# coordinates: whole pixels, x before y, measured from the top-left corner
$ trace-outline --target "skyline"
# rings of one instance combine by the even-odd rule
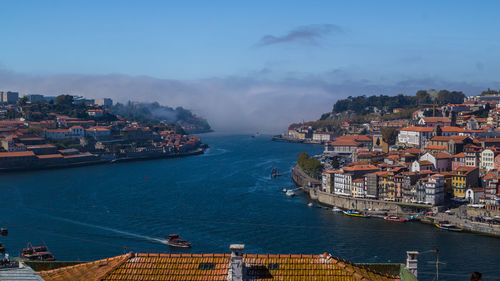
[[[495,28],[500,22],[494,14],[500,4],[490,1],[475,3],[443,1],[438,2],[400,3],[396,1],[350,3],[323,1],[313,2],[256,2],[235,4],[229,1],[179,3],[150,1],[145,4],[131,1],[77,2],[52,1],[50,5],[42,2],[5,3],[0,13],[0,24],[6,28],[1,32],[6,44],[0,45],[0,87],[4,90],[48,94],[67,92],[80,95],[100,97],[109,96],[118,101],[130,99],[141,101],[156,100],[165,105],[191,108],[214,123],[216,129],[234,130],[243,126],[228,121],[235,114],[241,114],[245,131],[266,130],[275,132],[287,123],[318,118],[322,112],[329,111],[336,100],[349,95],[396,94],[400,92],[413,95],[416,90],[429,88],[461,90],[468,94],[475,94],[487,88],[500,88],[500,55],[496,51],[500,45],[500,38]]]

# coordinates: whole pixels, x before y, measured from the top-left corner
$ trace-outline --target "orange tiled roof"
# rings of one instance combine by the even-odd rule
[[[48,271],[42,271],[37,273],[45,280],[48,281],[83,280],[95,281],[100,280],[117,267],[128,261],[134,254],[127,254],[107,259],[100,260],[92,262],[80,264]]]
[[[422,119],[427,123],[434,123],[438,122],[445,123],[449,123],[451,122],[450,118],[446,117],[423,117]]]
[[[423,132],[431,132],[435,129],[432,127],[425,127],[409,126],[411,127],[406,127],[401,129],[402,131],[406,131]]]
[[[419,154],[421,153],[421,149],[419,148],[408,148],[410,149],[406,149],[405,152],[412,154]]]
[[[438,152],[440,153],[436,153],[434,156],[438,159],[441,159],[452,158],[451,154],[443,152]]]
[[[462,142],[466,139],[470,137],[466,136],[453,135],[451,136],[435,136],[431,138],[431,141],[445,141],[445,142],[449,141],[453,139],[456,142]]]
[[[0,152],[0,158],[7,157],[23,157],[32,156],[36,155],[32,152],[34,151],[20,151],[18,152]]]
[[[363,171],[378,170],[378,168],[376,166],[372,165],[354,165],[356,166],[344,167],[342,169],[347,172],[354,171]]]
[[[46,155],[37,155],[37,158],[42,159],[49,159],[58,158],[62,158],[64,157],[60,154],[48,154]]]
[[[425,147],[426,149],[437,150],[446,150],[448,149],[444,146],[434,145],[429,145]]]
[[[45,281],[80,280],[158,280],[228,280],[229,269],[231,254],[137,254],[129,253],[129,254],[103,260],[47,271],[38,272]],[[245,280],[298,280],[302,281],[315,280],[401,280],[398,276],[386,275],[332,256],[325,253],[321,255],[244,255],[243,260],[245,267]]]
[[[333,142],[329,143],[329,145],[334,146],[361,146],[362,144],[354,140],[336,140]]]
[[[442,128],[441,126],[441,131],[444,132],[461,132],[465,131],[461,128],[454,126],[443,126]]]

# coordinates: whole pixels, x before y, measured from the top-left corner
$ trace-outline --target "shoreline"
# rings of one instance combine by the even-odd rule
[[[408,217],[422,212],[410,212],[404,209],[409,208],[424,208],[431,209],[438,208],[438,206],[433,207],[428,205],[413,204],[385,201],[363,198],[356,198],[326,193],[302,184],[307,182],[318,181],[306,175],[297,164],[292,170],[292,181],[294,185],[308,195],[311,200],[316,200],[319,204],[330,207],[336,207],[344,209],[353,209],[362,212],[373,213],[372,217],[377,218],[382,218],[386,216],[380,215],[380,211],[385,210],[387,214],[391,213],[393,216],[395,211],[397,215],[401,215]],[[493,237],[500,238],[500,226],[495,227],[483,225],[450,215],[442,213],[438,213],[434,216],[422,216],[418,215],[413,221],[417,221],[421,223],[433,225],[437,223],[441,220],[449,220],[464,230],[460,232],[466,232],[484,235]],[[373,208],[360,208],[357,206],[371,207]],[[363,209],[371,209],[371,212]]]
[[[281,135],[274,135],[271,140],[274,141],[279,142],[298,143],[303,144],[322,145],[324,144],[324,142],[311,140],[305,139],[304,140],[288,138]]]
[[[64,163],[52,165],[25,167],[4,168],[0,168],[0,173],[13,172],[17,172],[22,173],[26,172],[35,171],[57,169],[61,169],[96,165],[111,164],[125,162],[143,161],[185,157],[199,155],[204,153],[206,149],[205,147],[201,147],[194,150],[180,153],[170,154],[148,155],[144,156],[130,157],[125,157],[113,159],[98,159],[89,161],[85,161],[72,163]]]

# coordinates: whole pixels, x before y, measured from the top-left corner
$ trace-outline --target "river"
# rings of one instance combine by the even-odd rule
[[[58,260],[94,260],[118,255],[128,251],[141,252],[179,252],[166,246],[162,238],[170,233],[177,233],[193,243],[193,248],[183,252],[228,253],[230,243],[245,243],[247,253],[287,253],[319,254],[325,252],[356,262],[404,262],[407,249],[424,252],[419,257],[419,280],[433,280],[435,271],[433,247],[438,246],[440,250],[440,280],[467,280],[472,271],[483,272],[483,280],[499,280],[500,272],[500,239],[469,233],[455,233],[438,230],[431,226],[417,223],[392,223],[377,219],[365,219],[349,217],[314,207],[308,207],[309,199],[304,195],[288,199],[280,190],[292,187],[290,171],[299,152],[305,151],[312,155],[321,152],[322,146],[272,142],[270,136],[222,135],[212,133],[200,136],[212,147],[203,155],[182,158],[111,164],[65,169],[0,174],[0,226],[9,227],[9,236],[0,238],[0,242],[6,245],[10,254],[16,256],[29,240],[34,244],[46,243]],[[277,167],[282,176],[275,179],[269,178],[272,167]]]

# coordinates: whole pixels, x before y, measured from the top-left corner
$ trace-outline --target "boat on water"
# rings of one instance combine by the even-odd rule
[[[6,252],[5,251],[5,246],[4,245],[0,243],[0,253]]]
[[[286,187],[285,189],[284,187],[282,190],[283,193],[286,193],[287,191]]]
[[[313,203],[311,202],[307,204],[309,207],[313,207]]]
[[[396,216],[393,216],[389,215],[385,217],[384,216],[384,220],[388,221],[399,222],[405,222],[408,220],[400,218]]]
[[[443,221],[436,224],[435,225],[437,228],[450,231],[454,231],[458,232],[463,231],[463,229],[458,227],[458,226],[451,224],[447,221]]]
[[[350,216],[358,217],[369,218],[370,216],[365,213],[363,213],[353,210],[346,210],[348,211],[343,211],[344,214]]]
[[[333,207],[332,210],[332,212],[343,212],[343,210],[337,207]]]
[[[3,236],[7,236],[8,234],[8,229],[4,227],[0,228],[0,235]]]
[[[21,252],[21,258],[24,259],[30,260],[47,261],[54,261],[56,260],[53,254],[49,251],[48,250],[47,246],[34,246],[33,247],[31,243],[28,243],[27,248],[23,248]]]
[[[285,196],[292,197],[296,195],[294,191],[292,190],[287,190],[285,194],[287,195]]]
[[[271,178],[275,178],[281,176],[281,174],[279,174],[278,170],[275,166],[272,170],[271,174]]]
[[[167,237],[166,238],[166,243],[170,246],[175,247],[186,248],[190,248],[192,243],[186,240],[180,239],[178,234],[171,234]]]

